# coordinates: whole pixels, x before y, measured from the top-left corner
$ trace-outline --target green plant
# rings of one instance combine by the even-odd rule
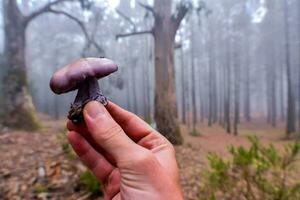
[[[72,160],[76,159],[77,156],[76,155],[68,141],[67,136],[67,130],[65,129],[57,136],[58,142],[59,142],[64,153],[68,158]]]
[[[196,130],[194,130],[190,132],[190,135],[194,137],[200,137],[201,135],[201,133]]]
[[[44,185],[39,183],[40,184],[36,184],[35,187],[35,189],[34,189],[36,193],[40,194],[41,193],[47,193],[48,192],[48,188]]]
[[[92,194],[92,196],[102,196],[101,187],[101,185],[94,175],[89,171],[86,171],[80,175],[80,185],[82,185],[86,190]]]
[[[231,159],[227,160],[216,154],[212,153],[208,155],[208,158],[210,169],[206,170],[204,174],[204,183],[201,189],[203,195],[198,199],[210,199],[255,200],[293,200],[300,199],[300,182],[298,182],[299,176],[297,173],[297,157],[299,156],[300,144],[296,143],[287,145],[281,151],[277,149],[272,145],[265,147],[262,145],[256,137],[248,137],[251,144],[250,148],[240,147],[234,147],[232,146],[228,149],[231,155]]]

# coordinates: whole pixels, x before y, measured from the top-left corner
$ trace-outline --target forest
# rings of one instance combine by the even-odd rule
[[[99,81],[100,87],[109,100],[136,114],[167,138],[175,146],[184,196],[187,200],[214,199],[260,200],[267,199],[300,199],[299,164],[300,140],[300,0],[89,0],[0,0],[0,199],[102,199],[101,185],[77,159],[66,139],[66,128],[67,114],[77,92],[57,96],[50,90],[49,83],[52,76],[58,69],[81,58],[110,58],[120,67],[117,72]]]

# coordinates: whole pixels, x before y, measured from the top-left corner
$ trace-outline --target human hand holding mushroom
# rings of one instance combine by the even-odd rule
[[[63,68],[52,76],[50,85],[52,90],[58,94],[78,89],[78,93],[69,113],[69,120],[67,126],[69,131],[68,138],[74,150],[82,161],[104,185],[104,199],[107,200],[153,200],[164,199],[183,200],[179,183],[179,177],[174,148],[169,141],[137,116],[121,108],[112,102],[108,102],[99,89],[97,78],[101,78],[110,74],[117,70],[117,66],[111,61],[107,59],[93,58],[87,58],[78,61]]]

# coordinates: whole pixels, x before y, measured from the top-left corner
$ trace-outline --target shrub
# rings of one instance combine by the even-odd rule
[[[226,160],[220,156],[214,153],[209,154],[208,158],[210,169],[206,170],[204,174],[204,183],[201,189],[202,196],[198,199],[217,199],[246,200],[295,200],[300,199],[300,182],[297,182],[299,174],[297,174],[297,158],[299,155],[300,147],[299,143],[290,144],[285,146],[283,151],[278,150],[272,144],[265,148],[256,137],[250,137],[249,140],[251,144],[250,148],[230,146],[229,151],[232,157],[228,160]]]

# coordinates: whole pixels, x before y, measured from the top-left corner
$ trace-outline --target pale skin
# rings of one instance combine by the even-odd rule
[[[69,141],[75,151],[81,160],[93,173],[104,186],[104,200],[183,200],[179,180],[178,167],[176,161],[174,148],[170,142],[159,133],[137,116],[125,110],[111,102],[105,107],[101,104],[97,102],[90,102],[85,106],[84,113],[85,124],[80,125],[76,125],[69,121],[67,126],[70,131],[68,135]]]

